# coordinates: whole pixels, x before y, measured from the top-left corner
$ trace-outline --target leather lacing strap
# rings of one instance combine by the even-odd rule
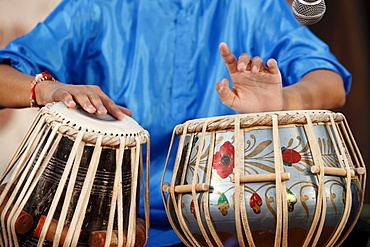
[[[199,176],[198,173],[200,170],[200,165],[201,155],[198,155],[196,161],[193,173],[192,181],[191,186],[191,192],[192,198],[194,205],[195,213],[198,217],[197,216],[197,221],[199,228],[203,235],[208,246],[212,246],[212,243],[204,226],[201,215],[200,208],[201,210],[201,205],[199,205],[198,196],[198,194],[196,190],[196,186],[199,181],[198,180]],[[199,148],[198,152],[203,154],[203,150],[205,146],[205,138],[206,136],[205,132],[206,132],[207,121],[203,124],[202,133],[200,139]]]

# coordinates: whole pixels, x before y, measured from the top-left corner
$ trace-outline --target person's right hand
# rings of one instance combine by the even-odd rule
[[[249,54],[244,53],[237,59],[230,50],[226,43],[222,42],[219,47],[220,53],[229,71],[231,79],[233,83],[233,88],[229,89],[229,81],[225,78],[216,84],[216,89],[223,104],[240,113],[246,113],[270,111],[279,111],[284,109],[284,99],[281,74],[275,59],[269,59],[265,65],[261,57],[255,57],[251,58]]]
[[[121,106],[117,105],[101,90],[99,86],[85,85],[74,85],[66,84],[56,81],[42,81],[36,85],[35,91],[37,104],[40,105],[45,105],[48,103],[62,101],[67,107],[74,108],[78,103],[87,113],[107,114],[108,112],[116,118],[120,120],[124,118],[124,114],[132,117],[132,112],[128,109]]]

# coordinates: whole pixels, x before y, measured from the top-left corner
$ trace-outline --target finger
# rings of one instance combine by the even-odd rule
[[[268,70],[273,74],[278,74],[280,73],[277,63],[278,62],[274,59],[269,59],[267,62]]]
[[[86,112],[91,113],[95,113],[97,110],[91,102],[89,97],[88,97],[86,92],[82,91],[77,87],[74,87],[69,93],[71,94],[75,102],[81,106]]]
[[[132,117],[133,114],[132,114],[131,110],[128,109],[124,107],[120,106],[118,106],[119,110],[124,114],[128,116]]]
[[[129,115],[127,116],[132,116],[132,112],[129,110],[125,108],[115,104],[110,98],[106,97],[103,98],[103,103],[109,113],[114,117],[119,120],[121,120],[124,118],[124,114]]]
[[[230,73],[234,73],[238,71],[237,68],[237,61],[233,53],[232,54],[229,48],[225,42],[221,42],[219,46],[219,50],[222,57]]]
[[[120,109],[118,105],[117,105],[107,96],[102,92],[101,91],[101,95],[100,95],[93,93],[88,93],[87,96],[89,98],[90,102],[94,107],[96,109],[94,112],[90,111],[87,111],[91,108],[86,109],[82,106],[86,111],[90,113],[94,113],[96,112],[97,114],[104,115],[108,113],[108,112],[115,118],[121,121],[124,117],[124,112]],[[124,111],[130,116],[130,114],[132,115],[131,111],[127,110]]]
[[[88,95],[90,99],[90,100],[97,110],[97,113],[103,115],[108,113],[108,112],[114,117],[119,120],[122,120],[124,117],[124,113],[127,113],[128,116],[132,115],[131,111],[127,110],[129,109],[124,110],[122,109],[124,108],[119,106],[104,93],[99,86],[89,86],[88,90],[92,90],[91,91]]]
[[[87,93],[87,96],[92,104],[93,104],[95,108],[97,113],[102,115],[107,114],[108,111],[104,105],[101,99],[98,94],[92,93]]]
[[[227,79],[223,79],[223,80],[216,84],[216,91],[217,91],[221,101],[222,101],[222,103],[231,108],[232,108],[233,104],[234,104],[235,94],[229,87],[229,83]]]
[[[68,108],[72,108],[76,107],[76,103],[73,99],[72,95],[67,92],[66,92],[64,93],[63,93],[60,100],[59,99],[56,101],[62,101]]]
[[[266,69],[263,62],[262,58],[258,57],[254,57],[251,62],[251,72],[253,73],[257,73],[265,69]]]
[[[237,69],[241,72],[246,70],[250,70],[251,66],[251,59],[249,54],[244,53],[240,55],[238,61]]]

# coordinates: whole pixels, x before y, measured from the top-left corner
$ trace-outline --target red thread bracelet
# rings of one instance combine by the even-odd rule
[[[41,82],[46,80],[50,80],[55,81],[55,80],[51,75],[51,74],[45,71],[41,73],[36,75],[34,79],[34,80],[31,81],[31,88],[30,103],[30,107],[39,107],[38,103],[37,105],[35,90],[36,85]]]

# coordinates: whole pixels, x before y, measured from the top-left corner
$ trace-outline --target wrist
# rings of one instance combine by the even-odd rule
[[[303,104],[303,100],[302,95],[300,95],[294,87],[296,87],[296,85],[291,85],[283,88],[283,109],[284,111],[295,110],[302,110],[308,108]]]
[[[31,82],[31,88],[30,103],[30,107],[39,107],[41,106],[37,103],[36,92],[36,86],[40,83],[44,81],[56,81],[51,75],[51,74],[45,71],[41,73],[36,75],[34,79]]]

